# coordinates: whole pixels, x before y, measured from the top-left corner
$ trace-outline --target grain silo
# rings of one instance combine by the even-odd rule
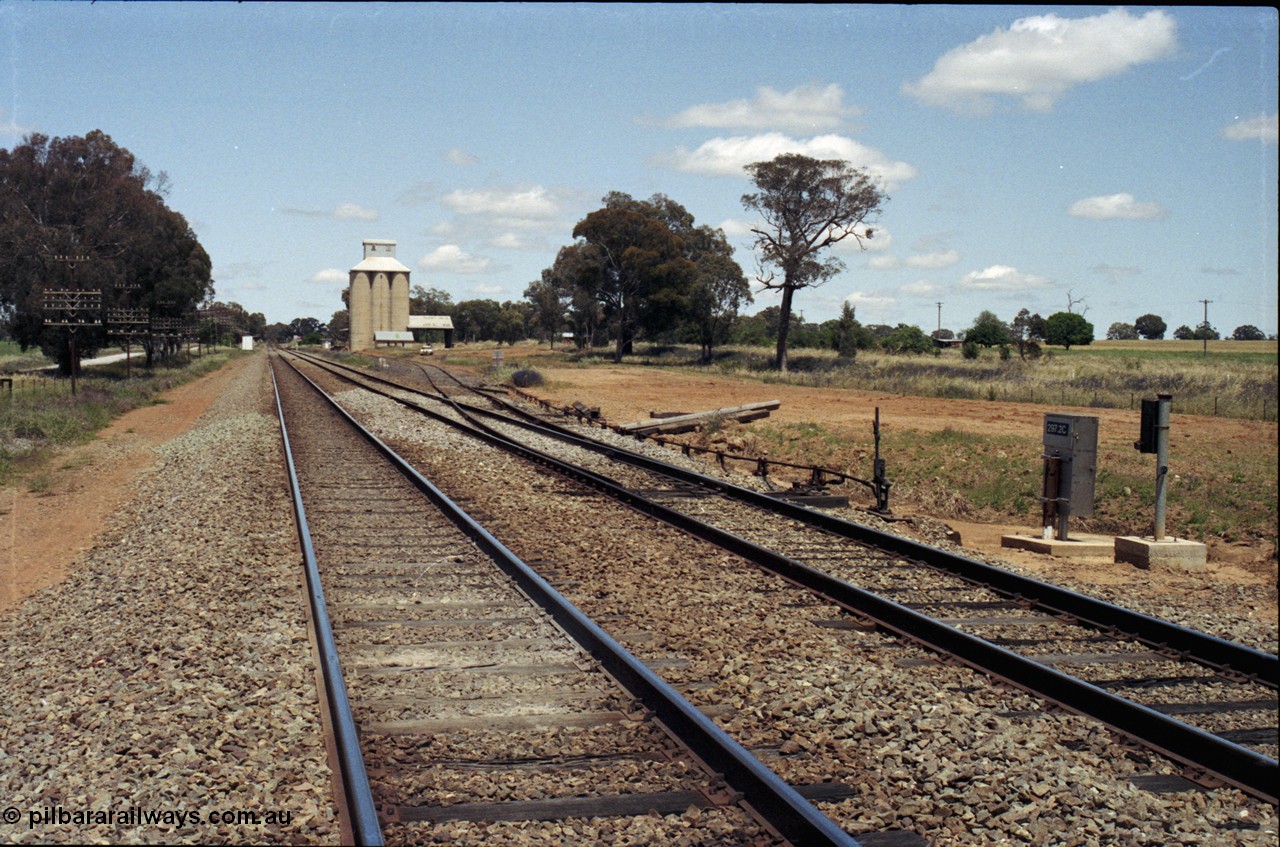
[[[364,259],[350,270],[349,298],[350,338],[349,346],[351,350],[369,349],[375,346],[378,341],[392,337],[381,333],[408,334],[410,269],[395,259],[395,241],[372,239],[363,241]]]

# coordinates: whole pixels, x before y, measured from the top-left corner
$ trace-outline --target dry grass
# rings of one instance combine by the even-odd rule
[[[1148,347],[1094,346],[1069,350],[1051,349],[1037,360],[1003,359],[996,350],[984,350],[976,360],[965,360],[958,350],[947,350],[936,356],[906,356],[864,351],[854,359],[840,358],[831,350],[797,350],[791,357],[790,373],[780,374],[770,368],[771,354],[756,348],[726,348],[711,365],[697,365],[694,352],[684,348],[667,348],[633,358],[637,364],[681,366],[727,375],[752,375],[766,382],[829,388],[848,388],[945,399],[994,400],[1117,409],[1137,408],[1141,399],[1161,393],[1173,394],[1178,413],[1276,421],[1278,415],[1276,342],[1219,342],[1206,357],[1177,342],[1144,342]]]

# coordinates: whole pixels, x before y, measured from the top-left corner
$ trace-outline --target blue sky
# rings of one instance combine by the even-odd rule
[[[217,295],[277,321],[332,316],[365,237],[394,239],[414,284],[444,289],[456,299],[518,299],[607,191],[667,194],[703,223],[724,227],[748,276],[756,272],[743,196],[752,187],[741,166],[789,151],[848,160],[879,178],[889,197],[867,251],[841,250],[848,269],[820,288],[798,293],[795,305],[808,321],[834,317],[847,299],[864,323],[938,325],[961,331],[985,308],[1009,321],[1023,306],[1047,316],[1076,299],[1101,338],[1110,324],[1155,311],[1173,328],[1208,318],[1225,335],[1242,323],[1277,332],[1277,12],[1272,8],[818,5],[33,3],[0,0],[0,146],[13,147],[30,131],[64,137],[101,129],[172,183],[167,203],[186,217],[213,259]],[[749,311],[777,302],[763,293]]]

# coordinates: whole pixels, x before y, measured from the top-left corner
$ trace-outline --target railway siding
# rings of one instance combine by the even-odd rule
[[[1136,789],[1130,780],[1167,765],[1145,754],[1117,755],[1115,736],[1089,721],[1043,709],[1032,699],[977,683],[966,671],[940,666],[913,648],[897,647],[899,659],[887,660],[874,633],[839,631],[824,642],[821,621],[837,617],[832,606],[820,611],[804,633],[768,628],[794,617],[802,601],[778,602],[779,588],[738,584],[744,570],[693,548],[679,552],[661,533],[640,529],[633,513],[595,501],[570,485],[470,444],[361,391],[345,390],[342,399],[456,496],[484,505],[487,520],[525,557],[560,562],[552,579],[593,615],[614,615],[645,631],[646,639],[624,642],[640,655],[682,659],[663,673],[675,684],[694,684],[699,701],[740,707],[720,719],[751,747],[772,742],[783,756],[774,769],[793,780],[809,767],[855,785],[857,799],[823,808],[855,832],[864,826],[913,828],[941,844],[1001,843],[1011,837],[1042,838],[1061,831],[1102,832],[1126,843],[1165,843],[1169,825],[1201,833],[1208,843],[1246,843],[1255,831],[1264,843],[1274,810],[1225,791],[1207,800],[1195,792],[1156,796]],[[572,538],[534,536],[539,526],[577,528]],[[646,586],[682,585],[646,606]],[[642,553],[626,554],[624,538],[643,535]],[[866,798],[884,798],[884,805],[908,809],[878,814]],[[708,608],[737,622],[728,633],[713,620]],[[782,680],[759,669],[778,662],[787,669]],[[699,588],[699,577],[718,584]]]

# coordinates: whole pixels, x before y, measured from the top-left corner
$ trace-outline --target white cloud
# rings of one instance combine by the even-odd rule
[[[1019,19],[1007,30],[1001,28],[948,52],[938,59],[932,71],[917,81],[904,84],[902,91],[927,103],[959,111],[986,114],[993,106],[987,95],[1006,95],[1019,98],[1025,109],[1047,112],[1061,95],[1075,85],[1117,75],[1135,65],[1172,55],[1177,45],[1176,20],[1163,10],[1153,10],[1137,18],[1124,9],[1113,9],[1097,16],[1069,19],[1050,14]]]
[[[1222,130],[1222,136],[1230,140],[1241,141],[1257,140],[1265,144],[1276,144],[1278,139],[1278,114],[1274,113],[1270,115],[1261,115],[1245,120],[1233,123]]]
[[[377,210],[360,206],[354,203],[345,203],[340,205],[334,210],[333,215],[336,219],[343,220],[354,220],[373,221],[378,220],[379,214]]]
[[[783,153],[797,153],[821,159],[840,159],[849,161],[854,167],[864,169],[874,178],[882,182],[887,190],[892,190],[898,183],[915,178],[919,172],[910,164],[891,160],[881,152],[844,136],[829,134],[806,139],[794,139],[781,133],[765,133],[760,135],[710,139],[692,152],[680,147],[659,162],[686,172],[730,176],[745,176],[744,168],[751,163],[770,160]]]
[[[528,251],[538,251],[548,249],[545,241],[540,238],[532,238],[517,233],[505,232],[489,239],[488,244],[494,248],[511,250]]]
[[[354,203],[343,203],[331,211],[311,210],[288,207],[280,209],[282,213],[295,216],[318,218],[330,218],[338,220],[352,220],[375,221],[379,219],[379,214],[377,210],[364,207]]]
[[[1117,194],[1089,197],[1074,202],[1068,208],[1068,213],[1073,216],[1099,220],[1156,220],[1165,218],[1168,212],[1157,202],[1137,202],[1131,194],[1125,193]]]
[[[442,202],[457,214],[488,217],[494,224],[504,228],[526,229],[543,227],[556,220],[561,211],[559,203],[553,195],[539,184],[529,187],[513,187],[472,190],[456,189],[445,196]]]
[[[340,284],[345,285],[349,282],[349,272],[335,268],[328,268],[319,271],[312,275],[308,280],[308,282],[326,285]]]
[[[711,127],[761,129],[777,128],[798,131],[813,131],[838,128],[846,117],[860,114],[860,109],[843,106],[844,92],[840,85],[834,83],[823,87],[812,85],[798,87],[786,92],[780,92],[766,86],[757,89],[755,98],[696,105],[660,123],[674,127]]]
[[[966,290],[987,291],[1019,291],[1046,288],[1052,285],[1046,278],[1022,272],[1010,266],[994,265],[979,271],[974,271],[965,275],[959,284],[959,288]]]
[[[869,293],[858,291],[849,294],[843,298],[843,302],[847,303],[859,311],[860,319],[864,321],[869,317],[874,318],[878,317],[883,318],[898,302],[897,298],[890,295],[879,293]]]
[[[946,292],[945,287],[925,280],[920,280],[903,286],[900,290],[903,294],[914,297],[923,297],[930,298],[938,296]]]
[[[524,217],[547,217],[556,214],[558,210],[555,203],[540,185],[529,188],[514,188],[473,190],[457,189],[445,196],[443,203],[459,214],[482,214]]]
[[[895,269],[901,266],[901,262],[896,256],[890,255],[881,255],[870,258],[867,263],[867,267],[874,270],[890,270]]]
[[[461,148],[454,147],[448,150],[444,154],[446,161],[452,164],[460,166],[468,166],[477,164],[479,160],[476,156]]]
[[[950,266],[960,262],[961,254],[955,249],[946,250],[914,255],[907,258],[904,263],[909,267],[925,269],[938,269]]]
[[[727,219],[719,224],[719,228],[723,231],[728,238],[748,237],[752,235],[752,231],[753,227],[757,226],[758,222],[740,219]]]
[[[486,258],[477,257],[467,253],[456,245],[449,244],[440,246],[418,260],[417,265],[421,270],[463,274],[471,274],[483,272],[489,268],[490,260]]]

